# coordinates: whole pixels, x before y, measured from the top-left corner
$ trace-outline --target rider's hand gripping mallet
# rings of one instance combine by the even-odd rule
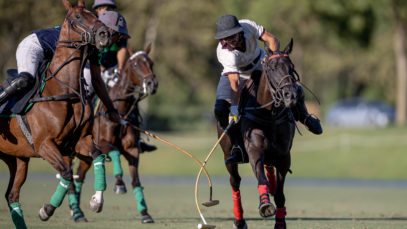
[[[198,229],[211,229],[216,228],[216,226],[207,224],[207,223],[200,209],[198,202],[198,184],[200,176],[207,162],[218,145],[223,138],[226,134],[230,127],[234,124],[234,120],[231,120],[228,125],[222,133],[221,135],[206,158],[198,174],[195,185],[195,203],[201,218],[203,222],[203,224],[198,224]],[[219,200],[212,200],[212,189],[210,189],[210,200],[206,202],[203,202],[202,205],[209,207],[219,204]]]

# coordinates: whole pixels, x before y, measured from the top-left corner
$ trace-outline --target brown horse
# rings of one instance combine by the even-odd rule
[[[1,134],[0,143],[0,156],[8,165],[10,172],[10,179],[6,194],[6,198],[9,205],[13,222],[17,228],[26,228],[19,201],[20,189],[26,179],[29,157],[41,157],[49,163],[61,174],[62,178],[49,204],[45,204],[40,210],[39,215],[41,220],[47,220],[61,204],[68,190],[73,188],[72,169],[64,162],[62,154],[70,154],[77,145],[78,140],[90,134],[91,126],[93,118],[90,105],[86,101],[81,76],[81,68],[88,57],[88,53],[95,51],[95,46],[100,49],[109,46],[111,42],[111,35],[108,28],[98,20],[96,16],[85,8],[84,1],[79,0],[77,6],[73,7],[68,0],[63,0],[63,4],[68,11],[61,29],[57,47],[52,60],[49,66],[41,95],[42,102],[36,103],[23,118],[26,123],[27,131],[22,131],[16,118],[0,118],[0,125]],[[99,76],[93,78],[98,85],[95,89],[108,105],[112,101],[107,97],[104,85]],[[100,152],[96,152],[92,157],[98,159]],[[92,138],[88,136],[87,141],[92,142]],[[25,136],[28,131],[29,137]]]
[[[140,152],[137,144],[141,134],[130,127],[125,127],[110,121],[103,115],[107,108],[103,105],[98,107],[98,114],[95,118],[95,123],[93,127],[93,134],[96,143],[102,152],[111,158],[114,168],[114,175],[116,179],[114,190],[117,194],[122,194],[126,192],[125,185],[122,178],[123,173],[121,168],[120,159],[120,154],[124,156],[129,164],[129,168],[132,179],[132,185],[137,204],[138,209],[142,216],[141,223],[154,223],[153,219],[148,213],[139,177],[138,169],[139,157]],[[125,64],[123,72],[118,78],[116,83],[109,91],[109,95],[112,99],[116,108],[125,120],[126,120],[139,127],[138,102],[147,96],[156,92],[158,83],[153,72],[153,62],[148,55],[151,49],[151,44],[144,51],[140,51],[132,54]],[[80,198],[81,188],[87,172],[90,167],[91,159],[80,156],[80,163],[77,171],[78,177],[75,181],[76,191],[79,199]],[[73,160],[69,157],[64,157],[65,160],[70,166]],[[75,210],[71,208],[71,214],[75,220],[76,214]],[[89,148],[89,145],[84,145],[79,150]]]
[[[241,118],[239,123],[245,150],[246,150],[251,165],[258,182],[258,189],[260,197],[259,213],[263,217],[269,217],[276,214],[276,221],[275,228],[285,228],[285,197],[283,191],[285,177],[290,168],[291,159],[290,152],[295,131],[295,123],[290,108],[295,105],[297,98],[297,89],[294,66],[291,61],[288,55],[292,49],[292,39],[288,46],[281,52],[274,52],[268,51],[266,56],[267,60],[263,63],[263,72],[254,73],[242,93],[239,106],[241,113]],[[244,218],[239,187],[241,179],[238,172],[238,164],[227,164],[226,166],[230,176],[230,183],[232,187],[233,195],[235,221],[234,222],[234,228],[248,228]],[[231,146],[229,138],[224,138],[221,144],[226,159],[230,156]],[[275,193],[272,189],[274,178],[270,172],[273,165],[277,170],[277,185]],[[277,207],[277,211],[270,201],[269,194],[274,194],[274,200]],[[221,134],[223,130],[218,122],[218,133]],[[269,173],[267,178],[264,171],[265,166]]]

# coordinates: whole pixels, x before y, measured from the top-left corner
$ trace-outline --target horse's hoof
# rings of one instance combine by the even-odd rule
[[[286,225],[284,224],[285,225],[279,224],[275,224],[275,225],[274,229],[286,229]]]
[[[117,194],[123,194],[127,193],[127,190],[125,185],[115,185],[113,189],[113,191]]]
[[[150,223],[154,223],[154,221],[151,216],[147,214],[148,215],[143,215],[141,218],[141,223],[145,224]]]
[[[76,218],[73,220],[77,223],[84,222],[88,222],[88,221],[85,216],[80,216]]]
[[[40,220],[45,221],[46,221],[51,217],[46,213],[45,208],[45,204],[39,211],[38,217],[39,215]]]
[[[93,196],[92,199],[90,201],[90,209],[95,212],[98,213],[102,211],[103,207],[103,202],[99,203],[98,204],[96,200]]]
[[[246,229],[248,228],[245,220],[244,219],[242,220],[235,220],[233,225],[233,229]]]
[[[259,208],[259,212],[260,216],[262,216],[264,218],[274,216],[276,212],[276,210],[273,204],[271,203],[265,203],[261,204]]]

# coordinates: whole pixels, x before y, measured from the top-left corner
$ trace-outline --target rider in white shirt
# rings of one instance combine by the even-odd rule
[[[262,69],[261,63],[266,53],[259,47],[258,40],[267,42],[271,51],[279,51],[279,40],[273,35],[264,29],[263,26],[259,25],[253,21],[245,19],[239,20],[233,15],[224,15],[217,20],[217,33],[214,38],[220,40],[217,48],[217,55],[218,61],[223,65],[223,70],[218,85],[215,106],[215,116],[220,125],[224,129],[228,124],[228,120],[233,120],[237,121],[239,119],[238,104],[241,90],[247,80],[251,77],[253,73],[261,73]],[[296,106],[293,110],[295,118],[306,126],[313,134],[322,134],[322,129],[319,120],[311,116],[306,109],[304,102],[304,94],[302,88],[298,85],[298,101]],[[232,126],[228,133],[230,139],[232,144],[232,156],[225,161],[226,164],[240,163],[248,162],[239,145],[241,143],[240,131]]]

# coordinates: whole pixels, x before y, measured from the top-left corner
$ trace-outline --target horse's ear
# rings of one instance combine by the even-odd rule
[[[79,0],[78,2],[78,6],[81,7],[85,7],[85,5],[84,0]]]
[[[148,53],[151,51],[151,43],[149,43],[145,49],[145,52]]]
[[[293,44],[293,38],[291,38],[289,43],[285,48],[283,52],[287,54],[290,54],[292,50]]]
[[[71,3],[67,0],[62,0],[65,8],[67,8],[65,9],[69,11],[72,7]]]
[[[130,58],[134,53],[134,52],[129,45],[128,47],[127,45],[127,51],[129,52]]]

